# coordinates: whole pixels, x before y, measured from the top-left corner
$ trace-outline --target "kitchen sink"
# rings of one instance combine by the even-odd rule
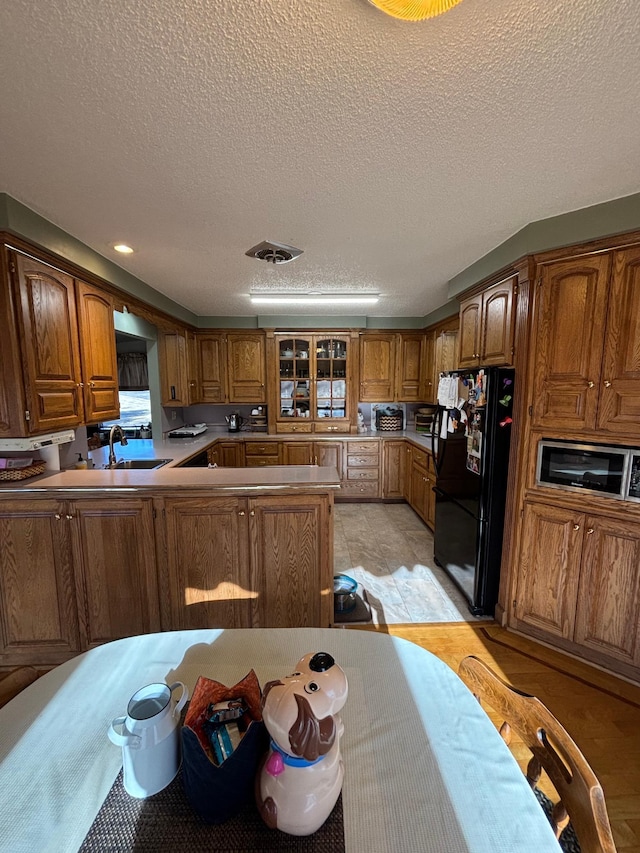
[[[119,461],[115,464],[114,469],[155,469],[163,466],[172,461],[172,459],[127,459]]]

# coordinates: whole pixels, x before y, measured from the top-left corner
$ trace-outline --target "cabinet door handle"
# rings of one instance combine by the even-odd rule
[[[255,511],[253,510],[251,510],[249,514],[252,517],[256,516],[255,515]]]
[[[578,524],[574,524],[573,526],[573,530],[576,531],[580,530],[580,525]]]
[[[607,380],[604,381],[604,386],[608,388],[609,387],[611,387],[611,382]]]
[[[587,528],[586,532],[589,536],[590,535],[594,533],[594,528]]]
[[[88,383],[91,388],[95,387],[95,382],[91,381]]]
[[[245,516],[245,511],[239,511],[238,515],[241,516]]]
[[[75,517],[74,516],[70,514],[66,514],[66,518],[67,520],[71,520]]]
[[[593,388],[594,386],[594,382],[592,381],[588,381],[587,384],[588,388]]]
[[[81,383],[77,383],[77,387],[82,388],[84,387],[84,383],[80,382]]]
[[[56,520],[60,520],[62,516],[58,513],[57,512],[54,516],[54,517]]]

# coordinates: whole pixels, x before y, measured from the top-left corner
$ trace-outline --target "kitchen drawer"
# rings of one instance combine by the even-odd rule
[[[429,455],[427,452],[414,447],[412,449],[412,458],[413,464],[417,465],[422,468],[426,470],[427,466],[427,460]]]
[[[374,468],[349,468],[347,472],[347,480],[378,480],[379,476],[378,467]]]
[[[364,497],[375,498],[379,496],[379,481],[343,481],[340,491],[336,493],[336,497]]]
[[[348,422],[343,424],[333,424],[322,420],[315,423],[315,433],[320,434],[328,433],[331,434],[350,434],[350,425]]]
[[[298,419],[292,419],[293,423],[276,423],[276,432],[279,434],[302,433],[312,433],[312,426],[311,422],[304,422]]]
[[[245,452],[246,456],[279,456],[279,445],[277,441],[269,442],[263,442],[247,441],[245,444]]]
[[[280,464],[279,456],[245,456],[245,467],[254,467],[275,466]]]
[[[379,467],[379,456],[377,453],[373,454],[352,454],[350,446],[347,449],[348,453],[347,458],[347,467]]]
[[[372,453],[375,454],[379,453],[379,439],[372,439],[368,441],[348,441],[347,446],[347,453],[359,454],[361,453],[368,454]]]

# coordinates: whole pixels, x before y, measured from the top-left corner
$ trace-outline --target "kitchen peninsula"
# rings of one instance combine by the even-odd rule
[[[0,530],[3,542],[3,589],[0,664],[55,665],[84,650],[116,638],[153,631],[205,627],[252,627],[329,626],[332,617],[333,495],[340,485],[335,469],[315,466],[293,466],[265,469],[179,468],[176,463],[187,455],[185,447],[166,467],[155,470],[105,470],[63,471],[4,486],[0,493]]]

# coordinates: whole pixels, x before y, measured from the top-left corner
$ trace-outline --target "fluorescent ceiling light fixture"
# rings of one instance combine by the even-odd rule
[[[122,243],[117,243],[112,247],[118,252],[124,254],[130,254],[134,252],[133,248],[132,248],[126,244]]]
[[[251,303],[256,304],[305,305],[324,305],[328,306],[332,305],[353,304],[376,304],[379,300],[379,296],[375,294],[368,294],[336,295],[326,294],[324,295],[251,295]]]

